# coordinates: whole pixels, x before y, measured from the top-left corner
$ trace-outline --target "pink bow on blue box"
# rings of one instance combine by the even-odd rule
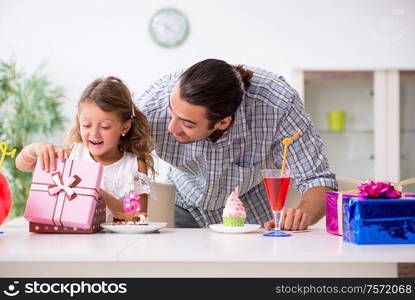
[[[395,189],[393,185],[389,182],[381,182],[369,181],[363,183],[359,185],[358,189],[360,192],[359,196],[366,198],[383,198],[387,199],[394,198],[399,198],[402,196],[402,192],[399,191]]]
[[[358,188],[360,192],[358,196],[346,196],[342,198],[343,241],[359,244],[402,244],[415,243],[415,197],[406,195],[399,190],[395,189],[394,185],[388,182],[379,182],[369,181],[361,184]]]

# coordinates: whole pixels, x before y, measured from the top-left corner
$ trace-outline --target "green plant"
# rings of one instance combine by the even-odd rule
[[[31,137],[38,134],[48,135],[58,129],[62,129],[64,121],[62,114],[62,104],[61,100],[64,96],[62,88],[56,86],[49,81],[46,76],[41,73],[43,67],[39,67],[33,74],[29,75],[22,71],[18,70],[14,61],[9,62],[1,61],[0,64],[0,141],[6,141],[11,149],[16,148],[18,154],[30,141]],[[21,172],[15,168],[14,160],[8,158],[5,162],[3,169],[5,175],[9,182],[12,191],[13,199],[13,207],[9,217],[19,216],[23,214],[30,187],[32,177],[32,173]]]

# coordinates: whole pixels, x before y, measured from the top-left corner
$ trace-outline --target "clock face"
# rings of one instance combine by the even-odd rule
[[[189,28],[189,24],[187,19],[184,14],[177,10],[172,8],[165,8],[160,10],[151,18],[150,25],[150,33],[155,42],[164,47],[172,47],[180,45],[187,37]]]

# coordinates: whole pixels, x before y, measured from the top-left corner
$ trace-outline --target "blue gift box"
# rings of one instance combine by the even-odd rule
[[[349,242],[360,244],[406,244],[415,243],[415,198],[409,197],[394,199],[367,199],[359,197],[345,197],[343,200],[343,240]]]

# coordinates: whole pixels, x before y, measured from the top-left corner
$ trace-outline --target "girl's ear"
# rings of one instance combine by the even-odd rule
[[[130,129],[132,125],[132,120],[128,120],[125,122],[124,123],[122,127],[122,132],[120,133],[125,134],[130,130]]]

